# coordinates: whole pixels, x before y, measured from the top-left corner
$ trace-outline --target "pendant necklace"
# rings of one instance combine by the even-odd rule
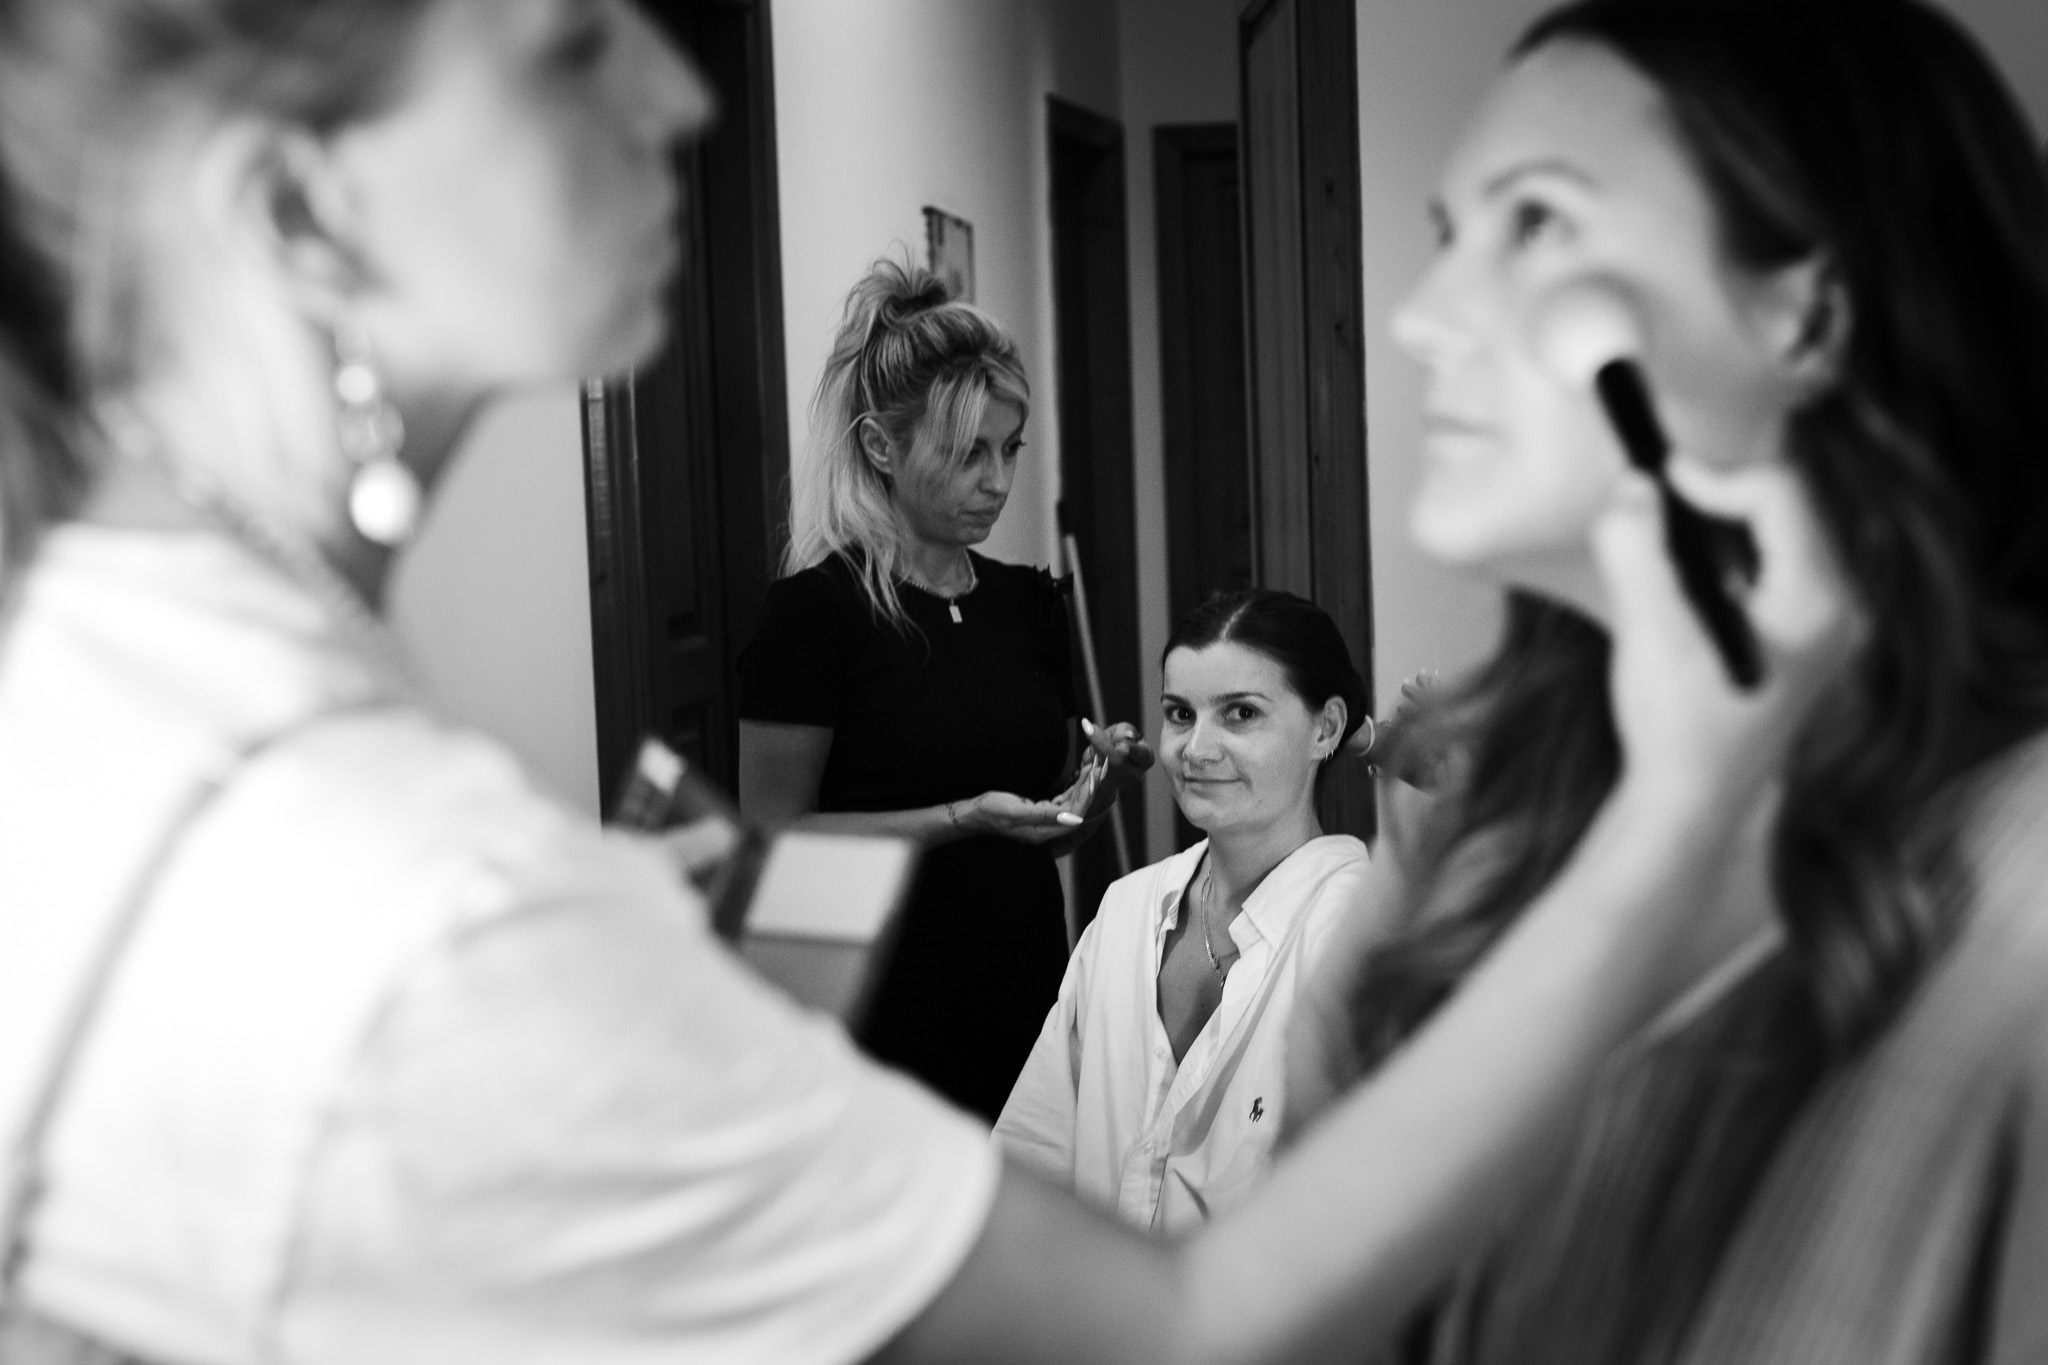
[[[966,560],[968,575],[967,587],[951,595],[942,592],[926,582],[915,573],[907,569],[903,570],[903,577],[913,586],[942,602],[946,607],[953,622],[958,625],[964,620],[958,603],[960,599],[972,594],[978,585],[978,577],[970,556]]]

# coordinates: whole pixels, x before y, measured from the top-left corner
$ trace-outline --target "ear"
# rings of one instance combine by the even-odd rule
[[[307,315],[329,325],[374,285],[373,273],[358,243],[353,207],[341,172],[328,146],[301,128],[266,129],[248,169],[247,201],[289,293]]]
[[[1348,709],[1342,697],[1334,696],[1327,700],[1314,722],[1314,751],[1317,761],[1325,761],[1334,756],[1341,743],[1348,720]]]
[[[887,436],[878,421],[872,417],[861,418],[857,431],[857,436],[863,453],[872,467],[885,478],[893,476],[893,456]]]
[[[1803,391],[1817,391],[1835,383],[1843,370],[1855,323],[1850,296],[1832,259],[1820,252],[1765,276],[1754,306],[1760,336],[1786,378]]]

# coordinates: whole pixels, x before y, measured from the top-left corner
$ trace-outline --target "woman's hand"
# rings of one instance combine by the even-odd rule
[[[1680,459],[1669,470],[1681,495],[1704,510],[1748,524],[1761,564],[1755,583],[1739,598],[1764,655],[1764,677],[1754,690],[1737,690],[1681,588],[1666,548],[1661,501],[1654,483],[1638,473],[1626,473],[1592,534],[1593,548],[1608,594],[1614,643],[1610,685],[1625,757],[1625,779],[1632,784],[1741,806],[1777,774],[1794,739],[1817,703],[1842,674],[1866,635],[1867,622],[1795,472],[1777,464],[1720,472]]]
[[[976,834],[990,834],[1029,844],[1042,845],[1070,834],[1083,820],[1057,801],[1031,801],[1009,792],[991,791],[967,801],[953,803],[952,814],[962,829]]]
[[[678,874],[701,888],[709,884],[726,861],[742,842],[742,831],[738,825],[721,815],[713,814],[687,824],[668,829],[655,836],[656,844]]]
[[[1108,814],[1124,787],[1140,780],[1153,764],[1156,756],[1135,726],[1127,722],[1099,728],[1083,717],[1080,724],[1088,745],[1073,784],[1054,801],[1089,822]]]
[[[1083,717],[1080,724],[1091,749],[1108,763],[1105,784],[1121,787],[1137,780],[1154,765],[1156,756],[1136,726],[1127,722],[1120,722],[1107,727],[1097,727]]]

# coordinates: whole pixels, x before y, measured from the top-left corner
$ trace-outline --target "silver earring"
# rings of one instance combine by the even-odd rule
[[[337,430],[341,450],[356,468],[349,486],[348,502],[351,521],[358,532],[374,543],[389,547],[405,544],[417,530],[424,495],[417,477],[399,458],[405,435],[403,418],[384,395],[382,382],[373,362],[367,337],[356,327],[345,324],[336,328],[333,339],[335,356],[334,387],[338,403]]]

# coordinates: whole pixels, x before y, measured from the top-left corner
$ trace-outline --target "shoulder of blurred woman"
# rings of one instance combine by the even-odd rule
[[[568,894],[598,867],[608,868],[606,879],[673,887],[664,862],[641,839],[609,833],[535,784],[509,749],[493,737],[447,724],[423,709],[405,708],[341,716],[313,727],[273,771],[251,773],[249,804],[263,799],[262,816],[283,843],[302,844],[305,851],[356,849],[371,875],[381,859],[389,872],[455,897],[466,907],[488,912],[509,899]]]
[[[1973,919],[1995,922],[2010,918],[2014,928],[2040,940],[2044,950],[2044,965],[2048,965],[2048,732],[2019,742],[1967,782],[1970,789],[1961,794],[1964,825],[1961,834],[1972,884]],[[1966,935],[1978,926],[1973,924],[1964,928]]]
[[[2005,1087],[2015,1066],[2048,1083],[2048,735],[2039,735],[2015,745],[1964,781],[1950,803],[1945,817],[1960,820],[1961,879],[1941,893],[1962,898],[1950,906],[1954,935],[1890,1027],[1880,1054],[1935,1058],[1945,1071],[1965,1071],[1998,1088]],[[2048,1106],[2048,1094],[2035,1101]]]
[[[649,891],[662,866],[654,857],[618,856],[595,823],[536,786],[503,743],[440,721],[367,670],[313,598],[222,540],[79,533],[54,544],[25,589],[0,675],[0,811],[8,812],[9,874],[65,887],[59,900],[95,922],[142,865],[146,847],[169,832],[180,801],[224,760],[256,743],[255,757],[229,769],[222,791],[198,823],[180,833],[151,920],[186,918],[195,935],[245,934],[240,947],[269,943],[295,957],[294,936],[398,947],[533,897],[559,896],[586,882],[623,879]]]

